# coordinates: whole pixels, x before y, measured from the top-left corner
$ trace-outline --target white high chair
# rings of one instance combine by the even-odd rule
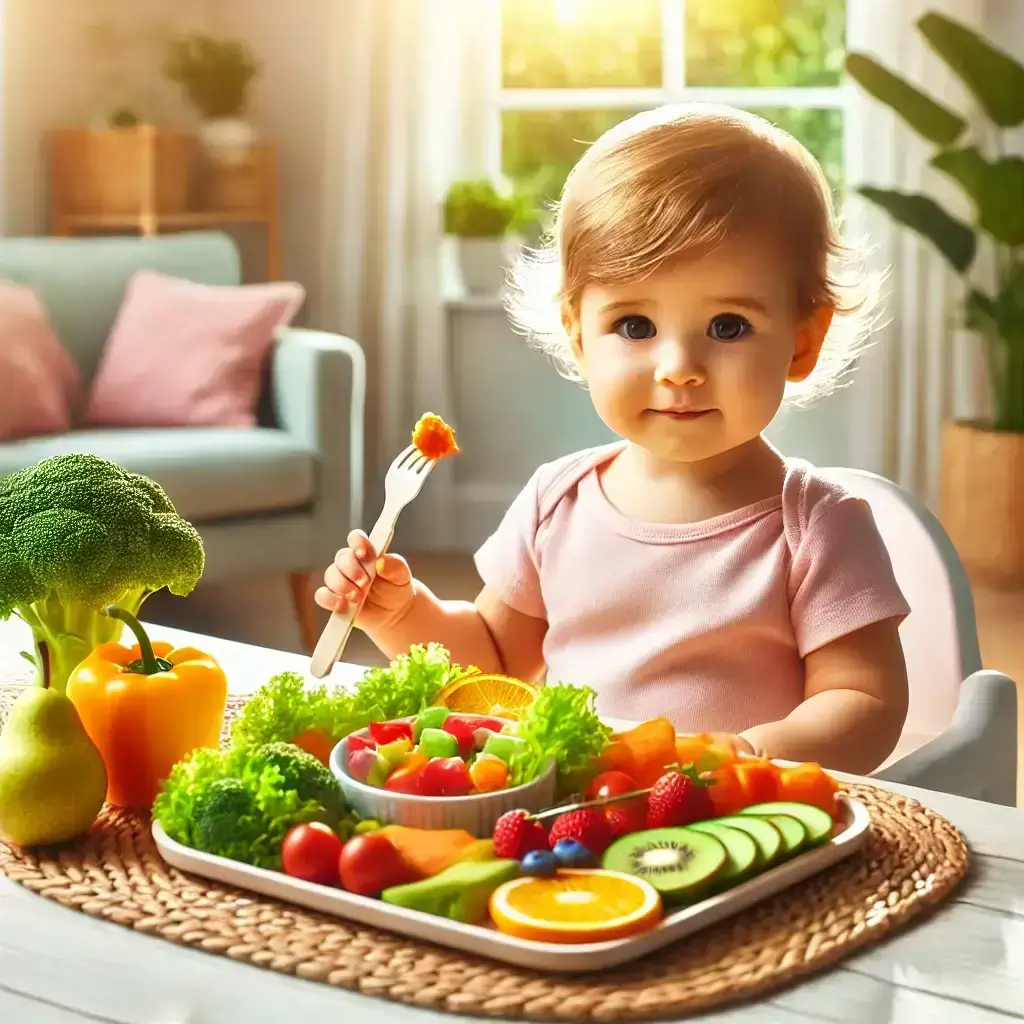
[[[873,775],[885,780],[1016,807],[1017,771],[1017,695],[1014,681],[1001,672],[982,669],[973,600],[967,576],[950,539],[935,516],[924,505],[892,481],[870,472],[834,467],[823,472],[869,503],[891,558],[898,582],[912,610],[900,628],[910,687],[909,711],[901,739],[891,758]]]

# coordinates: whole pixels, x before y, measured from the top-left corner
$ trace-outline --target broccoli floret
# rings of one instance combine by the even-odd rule
[[[301,802],[313,801],[325,810],[326,823],[335,826],[346,812],[347,806],[339,783],[328,768],[313,755],[290,743],[284,742],[275,742],[262,745],[244,755],[252,768],[258,769],[265,765],[271,765],[281,773],[284,789],[296,791]]]
[[[202,541],[193,526],[179,516],[165,491],[153,481],[92,454],[77,453],[52,457],[0,479],[0,620],[17,614],[33,629],[39,682],[63,691],[71,671],[95,646],[120,636],[124,623],[103,614],[106,606],[113,603],[136,615],[147,596],[165,587],[178,597],[191,593],[204,571],[205,559]]]
[[[227,777],[213,781],[197,801],[191,826],[192,838],[196,849],[205,852],[228,856],[226,852],[237,846],[247,851],[262,829],[252,827],[261,817],[253,791],[239,778]]]

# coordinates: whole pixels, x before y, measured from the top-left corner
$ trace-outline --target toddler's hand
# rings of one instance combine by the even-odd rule
[[[757,756],[759,752],[754,747],[750,742],[740,735],[729,733],[710,733],[715,745],[729,749],[739,756]]]
[[[403,558],[389,553],[379,559],[364,531],[356,530],[350,533],[347,539],[349,546],[339,550],[334,561],[326,570],[324,576],[325,585],[316,591],[315,598],[317,605],[330,611],[342,611],[348,603],[360,600],[365,592],[366,599],[354,624],[365,631],[386,628],[400,620],[412,604],[414,594],[409,566]],[[376,561],[377,566],[375,578],[370,586],[368,570]]]

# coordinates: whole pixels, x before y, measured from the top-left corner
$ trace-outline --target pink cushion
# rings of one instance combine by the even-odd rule
[[[131,277],[92,386],[85,418],[88,425],[138,427],[197,426],[254,426],[263,366],[272,345],[274,328],[289,323],[303,303],[306,293],[300,284],[289,282],[228,287],[200,284],[142,269]]]
[[[60,433],[69,430],[79,399],[80,381],[78,370],[56,335],[41,301],[31,287],[0,279],[0,440],[7,441],[30,436]]]

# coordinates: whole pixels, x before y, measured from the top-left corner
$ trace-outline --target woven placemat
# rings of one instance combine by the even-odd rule
[[[179,872],[162,861],[151,837],[149,816],[105,809],[90,835],[69,849],[25,852],[0,843],[0,871],[16,883],[66,906],[154,936],[279,972],[409,1004],[460,1013],[524,1020],[632,1021],[672,1018],[760,995],[831,964],[917,918],[948,895],[967,872],[968,848],[958,829],[919,802],[869,785],[843,787],[868,807],[873,821],[863,851],[807,882],[636,963],[590,976],[559,976],[506,965],[350,923]],[[19,691],[0,687],[0,720]],[[236,713],[241,703],[233,700],[228,713]]]

